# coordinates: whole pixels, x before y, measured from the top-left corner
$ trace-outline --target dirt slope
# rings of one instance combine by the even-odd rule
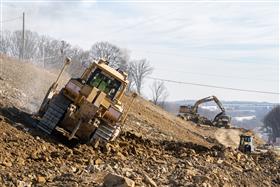
[[[231,148],[226,148],[219,143],[235,147],[239,129],[229,131],[189,123],[175,117],[139,97],[134,104],[122,134],[117,141],[102,148],[94,148],[85,144],[80,145],[77,140],[70,141],[57,131],[51,136],[47,136],[36,129],[36,122],[29,113],[36,110],[50,84],[55,78],[55,74],[40,69],[29,64],[19,62],[5,57],[0,57],[0,177],[0,186],[101,186],[107,173],[114,173],[131,179],[139,186],[152,186],[156,184],[160,186],[280,186],[280,162],[276,155],[270,152],[250,155],[245,155]],[[124,98],[124,103],[129,102],[129,98]]]
[[[18,62],[17,60],[3,56],[2,57],[0,53],[0,85],[1,83],[0,96],[5,102],[14,104],[18,107],[28,110],[32,112],[35,112],[41,103],[44,96],[52,82],[54,82],[57,76],[57,72],[53,73],[45,70],[43,71],[38,67],[33,64],[21,62]],[[60,83],[66,82],[69,78],[66,74]]]
[[[4,57],[1,57],[0,65],[1,69],[0,80],[1,85],[0,87],[3,92],[0,92],[0,98],[2,95],[2,103],[9,103],[25,111],[32,112],[36,112],[43,98],[49,87],[56,78],[57,74],[42,70],[32,64],[19,62],[16,60]],[[208,132],[190,123],[177,118],[169,113],[145,100],[138,96],[134,105],[133,105],[131,114],[130,114],[124,129],[130,131],[134,131],[151,138],[157,138],[162,139],[190,141],[204,146],[211,147],[213,142],[208,140]],[[61,87],[69,78],[66,74],[60,84]],[[130,99],[126,96],[123,102],[126,107]],[[211,129],[215,131],[217,129],[213,128]]]

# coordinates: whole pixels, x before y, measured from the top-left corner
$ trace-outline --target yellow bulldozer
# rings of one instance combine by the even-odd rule
[[[105,142],[113,141],[118,135],[124,122],[130,107],[136,95],[134,93],[130,105],[125,113],[124,110],[121,102],[120,102],[126,90],[128,84],[127,75],[126,73],[118,69],[113,69],[106,61],[101,59],[91,64],[84,72],[80,78],[71,78],[65,86],[65,87],[60,90],[57,89],[59,80],[66,66],[71,62],[71,58],[66,58],[64,65],[57,79],[51,86],[42,103],[38,113],[40,118],[38,125],[39,129],[43,130],[45,133],[50,134],[57,128],[62,129],[67,132],[69,140],[75,137],[88,143]]]

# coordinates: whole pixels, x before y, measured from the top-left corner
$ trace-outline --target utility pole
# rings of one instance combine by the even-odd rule
[[[24,54],[25,44],[25,14],[23,11],[23,18],[22,33],[22,45],[21,56],[21,60],[25,59],[24,58]]]

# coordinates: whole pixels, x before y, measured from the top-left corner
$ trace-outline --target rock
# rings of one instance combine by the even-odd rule
[[[212,186],[208,183],[204,183],[206,182],[202,183],[202,186],[205,187],[210,187]]]
[[[189,149],[188,152],[189,155],[195,155],[196,153],[194,149]]]
[[[214,157],[210,157],[209,155],[207,156],[205,161],[209,163],[212,163],[214,159],[212,158]]]
[[[36,150],[32,152],[30,156],[32,159],[37,160],[39,158],[38,155],[38,151]]]
[[[117,152],[117,156],[122,160],[126,160],[126,158],[121,152]]]
[[[110,173],[105,176],[103,186],[106,187],[133,187],[135,186],[135,182],[132,180],[128,178],[118,175]]]
[[[129,168],[123,168],[121,169],[123,174],[124,172],[126,177],[130,177],[131,178],[133,174],[132,175],[133,169]]]
[[[241,153],[237,153],[236,156],[237,161],[239,162],[241,158],[242,154]]]
[[[99,158],[97,158],[94,162],[95,165],[99,165],[103,163],[103,162],[104,161]]]
[[[51,152],[50,156],[53,158],[56,158],[60,156],[60,153],[58,151],[55,151]]]
[[[224,164],[229,167],[231,167],[236,170],[242,173],[243,171],[243,169],[228,162],[229,161],[224,161]]]
[[[202,175],[196,175],[198,176],[194,176],[193,178],[196,184],[197,183],[204,183],[208,178],[206,176]]]
[[[46,181],[45,177],[41,176],[37,176],[37,182],[40,183],[46,183]]]
[[[224,161],[220,159],[216,162],[219,164],[222,164]]]
[[[264,179],[263,184],[265,184],[267,186],[271,186],[271,183],[269,181],[265,180]]]
[[[153,156],[152,158],[155,162],[159,164],[162,164],[166,165],[168,163],[166,161],[157,159]]]
[[[7,167],[12,167],[12,163],[9,161],[5,161],[1,164]]]
[[[23,158],[19,157],[17,160],[17,163],[20,165],[25,165],[25,160]]]
[[[17,180],[16,185],[18,187],[31,187],[31,183],[28,183],[23,181]]]
[[[149,184],[153,187],[157,187],[157,184],[146,174],[144,174],[144,181]]]
[[[195,170],[193,169],[195,168],[191,168],[186,170],[186,174],[190,176],[194,176],[197,175],[197,171]]]
[[[194,166],[193,165],[190,161],[186,160],[185,163],[190,166]]]

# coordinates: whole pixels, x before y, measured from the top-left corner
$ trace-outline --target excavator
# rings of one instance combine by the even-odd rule
[[[228,115],[226,115],[225,109],[222,105],[222,104],[218,99],[216,96],[210,96],[205,98],[204,98],[197,101],[193,106],[189,105],[184,105],[180,106],[179,113],[177,116],[183,119],[188,121],[192,121],[196,123],[201,124],[212,126],[229,128],[230,126],[231,117]],[[210,101],[214,101],[217,105],[221,111],[221,112],[217,114],[213,120],[210,120],[207,118],[198,114],[198,109],[199,105],[203,103],[210,102]]]

